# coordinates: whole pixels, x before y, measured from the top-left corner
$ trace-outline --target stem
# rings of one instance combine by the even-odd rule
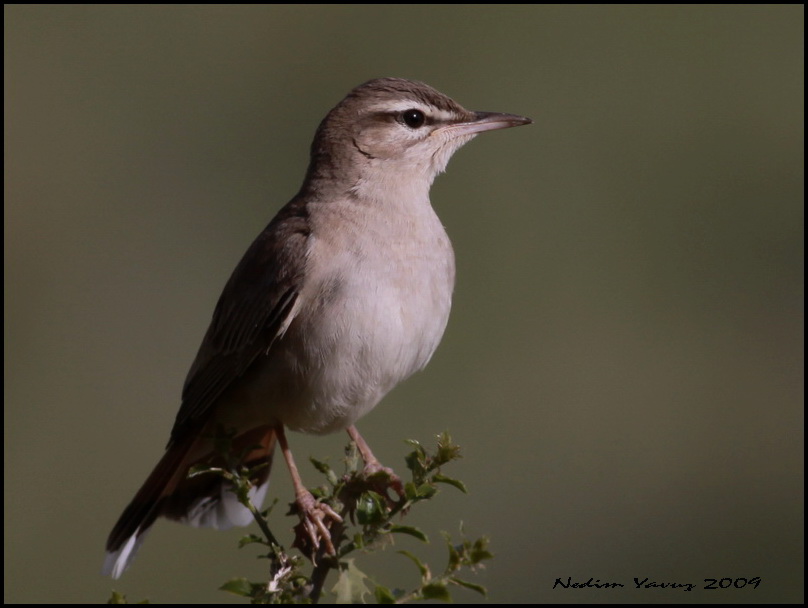
[[[325,560],[321,560],[313,570],[311,577],[312,588],[308,598],[313,602],[311,603],[317,604],[321,595],[325,581],[329,572],[332,567]]]
[[[321,542],[313,562],[314,566],[310,580],[312,584],[312,588],[309,597],[314,604],[318,603],[326,579],[330,571],[339,567],[339,558],[345,553],[339,550],[336,556],[327,555],[324,543]],[[333,538],[338,539],[338,541],[343,538],[345,527],[344,523],[336,522],[333,526]],[[343,510],[341,514],[344,522],[348,516],[347,511]]]
[[[265,518],[263,516],[253,504],[245,492],[243,496],[240,493],[239,498],[242,505],[246,507],[250,512],[273,550],[278,549],[282,549],[282,547],[269,528]]]

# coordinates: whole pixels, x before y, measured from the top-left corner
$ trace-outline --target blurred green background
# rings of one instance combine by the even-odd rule
[[[493,602],[801,602],[803,598],[803,6],[398,6],[5,6],[4,412],[5,602],[104,602],[113,586],[135,600],[194,603],[239,601],[215,588],[234,574],[261,578],[265,563],[234,547],[241,532],[215,533],[159,522],[130,571],[117,583],[99,576],[105,535],[163,451],[187,371],[222,287],[245,248],[301,183],[318,120],[354,86],[376,76],[422,79],[472,109],[518,113],[534,118],[533,126],[480,136],[457,155],[433,188],[432,199],[455,245],[459,275],[450,327],[429,368],[393,392],[360,426],[383,462],[402,470],[406,437],[432,444],[434,435],[448,428],[466,455],[449,473],[468,483],[469,497],[449,488],[406,523],[422,526],[435,540],[425,553],[437,568],[443,558],[439,530],[489,536],[496,559],[474,580],[488,587]],[[762,576],[760,588],[707,591],[634,590],[633,576],[667,583]],[[358,566],[389,585],[414,585],[418,574],[407,559],[390,550]],[[311,455],[338,463],[346,436],[291,438],[299,460]],[[619,590],[553,590],[556,577],[625,583]],[[278,466],[271,493],[286,503],[292,496],[287,473]],[[275,530],[288,539],[292,520],[276,515]],[[321,479],[304,463],[307,480]]]

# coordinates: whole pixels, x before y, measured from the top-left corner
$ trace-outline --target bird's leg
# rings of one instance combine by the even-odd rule
[[[388,467],[384,467],[374,455],[356,427],[352,425],[346,429],[349,435],[356,445],[365,463],[364,474],[369,477],[381,472],[388,476],[389,480],[387,485],[397,493],[400,498],[404,498],[404,487],[400,478],[396,475],[392,469]]]
[[[318,502],[311,493],[305,487],[302,482],[292,454],[286,439],[283,426],[279,424],[276,428],[277,436],[293,482],[296,497],[295,502],[298,508],[302,527],[312,546],[312,556],[316,553],[321,541],[325,544],[326,551],[331,555],[336,555],[336,551],[332,541],[329,526],[333,522],[343,522],[342,518],[328,505],[322,502]]]

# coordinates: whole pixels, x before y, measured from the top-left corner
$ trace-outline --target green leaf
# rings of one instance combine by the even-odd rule
[[[488,549],[488,537],[481,537],[474,542],[470,551],[471,564],[476,564],[484,560],[494,558],[493,554]]]
[[[426,585],[421,589],[421,593],[424,599],[433,599],[446,602],[451,602],[451,596],[445,584],[441,583],[431,583]]]
[[[326,462],[310,457],[310,461],[317,470],[321,473],[327,475],[331,472],[331,468]]]
[[[418,557],[406,550],[402,550],[398,552],[407,557],[415,563],[419,570],[423,579],[426,580],[430,578],[430,572],[428,566],[423,563]]]
[[[110,597],[106,603],[109,604],[127,604],[125,595],[113,590]]]
[[[444,535],[447,545],[449,556],[447,568],[447,572],[453,572],[457,570],[461,567],[463,558],[461,554],[463,552],[463,545],[456,546],[452,544],[449,535],[444,533]]]
[[[219,589],[223,591],[229,592],[242,597],[252,597],[253,584],[245,578],[235,578],[228,581],[222,585]]]
[[[357,503],[357,509],[356,511],[358,523],[364,526],[383,523],[385,519],[386,511],[384,498],[376,492],[368,491],[363,493]]]
[[[249,534],[244,536],[239,540],[238,547],[241,548],[250,544],[256,543],[265,544],[265,542],[263,538],[257,535],[253,534]]]
[[[416,538],[420,540],[425,543],[429,542],[427,535],[417,528],[412,526],[392,525],[389,531],[393,533],[398,533],[407,534]]]
[[[415,484],[411,482],[406,482],[404,488],[405,493],[405,497],[410,501],[418,499],[418,493],[417,488]]]
[[[360,469],[360,456],[356,443],[351,440],[345,450],[345,458],[346,472],[350,474],[357,473]]]
[[[319,486],[315,488],[310,488],[310,492],[315,498],[322,499],[328,498],[330,496],[330,492],[324,486]]]
[[[433,486],[425,482],[416,489],[416,497],[419,499],[428,499],[432,497],[437,493],[437,489]]]
[[[427,456],[425,451],[421,445],[417,442],[410,440],[410,443],[416,447],[416,449],[405,457],[405,461],[409,470],[412,472],[413,478],[419,484],[426,472],[426,464]]]
[[[464,493],[468,493],[467,489],[465,485],[462,481],[445,476],[439,473],[437,473],[432,477],[432,481],[438,483],[443,483],[451,485],[455,487]]]
[[[340,570],[338,579],[332,590],[336,597],[336,603],[340,604],[355,603],[364,603],[364,596],[370,592],[363,580],[367,578],[365,574],[355,567],[353,559],[349,559],[344,562],[345,567]]]
[[[474,591],[484,596],[487,596],[487,590],[485,587],[465,581],[455,577],[449,577],[451,582],[458,585]]]
[[[388,588],[378,585],[380,586],[376,586],[374,593],[376,600],[378,604],[394,604],[396,599],[392,592]]]
[[[279,503],[279,499],[277,497],[272,500],[272,501],[270,505],[265,509],[259,512],[264,519],[267,519],[269,515],[277,504]]]
[[[204,474],[214,472],[224,473],[223,469],[215,467],[205,464],[198,464],[190,467],[188,474],[188,479]]]
[[[364,537],[363,537],[362,533],[358,532],[354,535],[353,539],[353,543],[355,548],[358,549],[362,549],[365,545]]]
[[[437,450],[436,460],[439,466],[461,457],[460,452],[460,446],[453,443],[448,432],[444,432],[438,436],[438,452]]]

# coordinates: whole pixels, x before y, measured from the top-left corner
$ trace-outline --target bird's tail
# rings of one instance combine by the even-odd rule
[[[252,520],[252,514],[241,505],[231,491],[229,482],[219,475],[209,474],[188,478],[188,471],[193,466],[201,464],[221,466],[221,458],[211,449],[211,438],[201,439],[197,437],[170,444],[166,452],[120,517],[108,537],[102,574],[118,578],[126,570],[149,529],[157,518],[161,516],[197,527],[211,527],[219,529],[248,525]],[[241,461],[244,466],[253,467],[264,462],[270,463],[276,440],[275,427],[263,426],[240,435],[232,440],[232,454],[245,454]],[[270,466],[259,468],[253,481],[254,487],[251,491],[251,501],[260,508],[267,490]]]

